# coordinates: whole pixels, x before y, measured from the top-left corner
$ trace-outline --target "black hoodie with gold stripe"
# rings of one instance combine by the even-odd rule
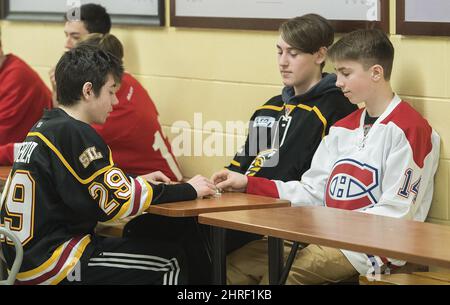
[[[249,122],[249,132],[245,144],[235,156],[227,168],[234,171],[251,176],[261,177],[283,181],[300,180],[303,173],[309,169],[312,158],[322,138],[327,135],[330,127],[336,122],[356,110],[357,106],[350,103],[344,96],[339,88],[335,86],[337,75],[324,73],[321,81],[304,94],[296,96],[292,87],[284,87],[281,95],[275,96],[255,111]]]

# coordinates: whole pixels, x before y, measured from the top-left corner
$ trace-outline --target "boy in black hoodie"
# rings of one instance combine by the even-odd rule
[[[340,89],[335,86],[336,78],[335,74],[322,73],[325,62],[328,47],[334,42],[334,30],[325,18],[315,14],[308,14],[285,21],[280,27],[280,35],[277,43],[279,68],[284,86],[282,94],[272,98],[262,106],[257,109],[251,118],[249,128],[249,133],[244,146],[241,151],[236,154],[227,169],[247,175],[285,181],[300,180],[303,173],[309,169],[312,158],[322,138],[327,135],[330,127],[337,121],[354,111],[358,108],[349,102]]]

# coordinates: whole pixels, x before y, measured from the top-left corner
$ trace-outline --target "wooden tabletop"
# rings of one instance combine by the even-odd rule
[[[450,269],[450,227],[448,226],[397,219],[358,212],[322,207],[288,207],[284,208],[212,213],[199,215],[199,222],[205,224],[229,229],[233,229],[285,239],[349,250],[400,259],[424,265],[434,265]]]
[[[0,180],[5,181],[7,180],[9,173],[10,172],[12,167],[10,166],[0,166]]]
[[[189,201],[162,204],[158,205],[151,205],[147,211],[149,213],[173,217],[188,217],[197,216],[202,213],[207,213],[221,211],[229,211],[254,209],[280,207],[286,207],[290,206],[290,202],[286,200],[282,200],[273,198],[247,194],[239,193],[222,193],[220,196]]]
[[[431,275],[427,275],[427,273],[414,273],[410,274],[394,274],[386,275],[366,276],[360,275],[359,280],[360,285],[450,285],[449,281],[444,279],[444,277],[449,275],[438,276],[441,274],[431,273]],[[437,274],[436,278],[433,274]]]

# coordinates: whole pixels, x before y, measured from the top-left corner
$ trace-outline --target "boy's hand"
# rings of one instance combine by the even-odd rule
[[[204,177],[200,175],[196,175],[196,176],[187,181],[187,183],[191,184],[191,186],[195,189],[197,193],[197,197],[200,198],[206,196],[211,196],[216,194],[216,189],[217,189],[211,181],[205,177]]]
[[[170,183],[171,181],[167,176],[160,171],[156,171],[145,175],[140,176],[144,179],[154,184],[165,183]]]
[[[247,187],[248,181],[247,176],[231,171],[227,170],[223,170],[214,174],[211,179],[218,189],[227,191],[236,192],[245,192]]]

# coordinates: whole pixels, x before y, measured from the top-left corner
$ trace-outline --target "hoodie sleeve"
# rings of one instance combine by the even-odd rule
[[[266,196],[288,200],[291,202],[292,206],[324,206],[324,189],[331,169],[333,164],[333,153],[330,149],[329,141],[329,137],[325,137],[321,142],[315,154],[311,164],[311,168],[303,174],[301,181],[292,181],[286,182],[274,180],[270,180],[263,178],[248,177],[247,193],[252,194]]]

